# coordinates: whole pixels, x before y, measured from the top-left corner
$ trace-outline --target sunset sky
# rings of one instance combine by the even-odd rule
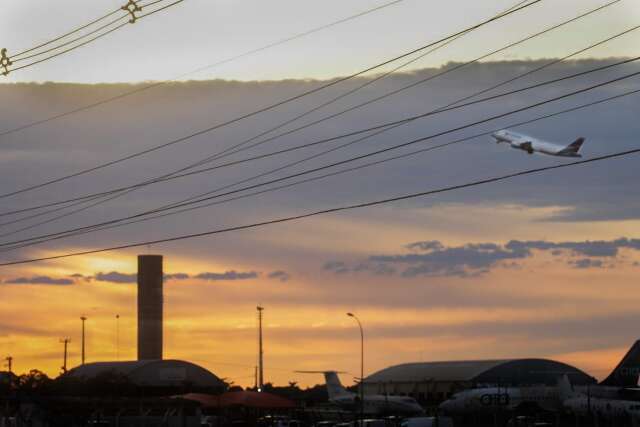
[[[359,370],[359,332],[347,312],[355,312],[364,324],[366,375],[393,364],[420,361],[530,357],[555,358],[603,379],[637,338],[640,259],[638,157],[631,156],[423,198],[190,240],[0,268],[0,357],[12,355],[17,373],[38,367],[54,377],[61,370],[63,337],[70,337],[70,365],[79,364],[81,315],[87,316],[87,361],[128,360],[136,358],[136,255],[148,253],[165,255],[165,357],[192,361],[242,386],[252,385],[257,352],[256,304],[265,306],[265,380],[313,385],[323,378],[293,373],[297,370],[341,370],[348,385]],[[178,138],[321,85],[326,79],[354,72],[496,14],[515,2],[441,2],[406,0],[383,10],[193,77],[201,80],[170,83],[92,109],[0,137],[0,196]],[[142,87],[137,82],[171,77],[384,3],[366,1],[309,3],[288,1],[188,1],[70,54],[7,77],[0,87],[0,132]],[[527,154],[483,138],[297,186],[160,219],[11,250],[0,247],[0,262],[56,255],[233,226],[432,189],[536,167],[559,164],[567,160]],[[435,109],[568,54],[637,24],[640,6],[624,0],[600,14],[365,107],[230,157],[234,160],[352,131]],[[78,177],[0,200],[0,213],[129,185],[182,167],[256,135],[369,80],[376,72],[169,148]],[[28,214],[0,216],[0,244],[127,216],[228,185],[325,149],[321,146],[146,187],[128,195],[44,225],[38,223],[61,212],[13,223]],[[466,61],[605,2],[577,0],[544,1],[519,17],[478,31],[390,76],[301,120],[305,124],[446,70],[448,61]],[[635,62],[419,121],[273,174],[279,177],[428,135],[640,70]],[[564,144],[585,136],[584,157],[639,147],[638,94],[523,126],[517,130]],[[81,10],[70,0],[60,1],[56,20],[34,0],[8,0],[8,25],[0,26],[0,39],[8,46],[29,47],[120,5],[115,1],[93,2]],[[638,31],[499,89],[495,93],[610,64],[613,57],[637,56]],[[435,139],[438,144],[639,88],[638,76],[608,86]],[[116,314],[119,319],[119,347],[116,343]],[[397,150],[404,154],[423,145]]]

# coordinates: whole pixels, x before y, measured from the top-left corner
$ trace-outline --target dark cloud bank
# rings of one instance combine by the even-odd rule
[[[10,285],[21,285],[25,284],[34,285],[53,285],[57,286],[62,285],[70,285],[74,284],[74,280],[67,278],[56,278],[48,276],[34,276],[30,277],[21,277],[10,279],[4,280],[2,283]]]
[[[206,128],[324,84],[313,80],[242,82],[216,80],[168,84],[83,113],[4,137],[0,150],[0,194],[5,193],[139,151]],[[62,244],[103,246],[130,241],[133,232],[138,240],[202,231],[346,204],[417,192],[566,161],[552,157],[530,156],[484,138],[323,180],[176,216],[54,242],[56,251]],[[590,221],[640,218],[640,188],[637,184],[637,158],[633,157],[537,175],[416,200],[395,206],[426,207],[444,203],[565,207],[545,221]],[[242,122],[130,161],[12,199],[13,209],[131,184],[167,173],[169,167],[177,169],[245,140],[368,81],[362,77]],[[254,148],[233,158],[257,155],[432,110],[549,62],[547,60],[477,63],[324,123]],[[104,205],[16,235],[21,238],[83,226],[137,213],[235,182],[336,145],[331,145],[263,159],[248,166],[231,167],[142,189]],[[637,63],[583,77],[414,122],[390,132],[298,165],[295,171],[318,166],[449,129],[639,70]],[[517,128],[544,139],[569,143],[579,136],[586,136],[585,157],[639,146],[638,95]],[[77,84],[0,84],[0,132],[139,87],[125,84],[75,85]],[[640,84],[636,78],[414,146],[412,150],[486,131],[635,88]],[[349,97],[306,118],[309,122],[405,86],[442,70],[430,68],[388,77]],[[496,91],[491,94],[602,66],[613,60],[584,60],[561,63]],[[217,246],[206,239],[189,241],[190,248],[247,253],[245,237],[225,240]],[[483,251],[511,257],[512,248],[499,248]]]
[[[71,285],[79,281],[91,282],[89,281],[106,282],[120,284],[133,284],[137,283],[137,273],[125,273],[114,271],[105,273],[99,272],[92,276],[86,276],[78,273],[73,274],[66,278],[57,278],[46,276],[22,277],[4,280],[1,283],[9,285],[26,284],[45,285]],[[194,275],[190,275],[186,273],[181,273],[165,274],[163,279],[167,282],[172,282],[190,279],[209,281],[238,281],[254,279],[263,276],[271,280],[288,281],[291,277],[290,273],[282,270],[278,270],[263,274],[263,273],[255,271],[249,271],[245,272],[233,270],[229,270],[221,273],[213,272],[205,272]]]
[[[469,243],[462,246],[446,246],[438,241],[425,241],[408,244],[405,248],[409,253],[377,255],[372,255],[362,262],[351,265],[342,261],[330,261],[324,264],[323,269],[338,274],[365,272],[380,276],[396,275],[407,278],[422,276],[433,277],[473,277],[487,273],[496,268],[503,267],[509,268],[518,267],[521,261],[534,257],[536,251],[547,252],[563,261],[572,268],[580,269],[599,268],[614,268],[620,257],[620,250],[640,251],[640,239],[621,238],[616,240],[604,241],[560,242],[511,240],[505,244],[489,243]]]

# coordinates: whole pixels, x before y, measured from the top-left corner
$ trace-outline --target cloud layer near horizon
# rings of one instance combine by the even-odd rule
[[[8,285],[21,284],[46,285],[70,285],[80,282],[88,282],[92,281],[101,282],[106,282],[118,284],[132,284],[137,283],[137,273],[124,273],[116,271],[112,271],[107,273],[99,272],[94,275],[87,275],[75,273],[63,278],[58,278],[47,276],[21,277],[7,279],[0,282]],[[291,278],[291,274],[282,270],[278,270],[263,274],[263,273],[255,271],[244,271],[229,270],[221,273],[215,272],[204,272],[192,275],[185,273],[164,274],[164,280],[168,282],[180,281],[190,279],[194,280],[215,281],[232,281],[256,279],[261,276],[274,280],[278,280],[283,282],[287,281]]]

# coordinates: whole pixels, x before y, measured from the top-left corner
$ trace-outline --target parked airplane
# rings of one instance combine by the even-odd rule
[[[389,414],[405,414],[410,415],[423,414],[424,410],[415,399],[405,396],[381,395],[369,395],[365,394],[363,397],[363,404],[364,413],[368,415]],[[324,374],[327,389],[330,402],[350,410],[358,410],[360,402],[359,395],[348,391],[342,386],[336,371],[296,371],[300,373],[320,373]]]
[[[522,134],[507,130],[502,130],[491,134],[497,143],[509,143],[511,147],[525,151],[532,155],[535,152],[554,156],[567,157],[581,157],[579,151],[584,142],[584,138],[580,137],[575,141],[567,146],[563,146],[547,142]]]
[[[562,409],[562,400],[558,391],[558,387],[542,386],[534,387],[495,387],[471,389],[457,393],[440,405],[440,409],[446,414],[461,414],[485,411],[492,412],[499,410],[513,410],[524,404],[534,404],[544,410],[555,411]],[[640,340],[637,340],[621,361],[606,379],[597,385],[589,386],[575,386],[576,390],[593,398],[608,399],[640,399],[640,389],[636,388],[640,371]]]
[[[564,409],[569,412],[579,417],[594,416],[599,419],[611,421],[621,421],[624,419],[631,420],[635,426],[640,420],[640,402],[627,400],[610,399],[594,397],[588,394],[574,390],[567,376],[565,374],[560,380],[558,384],[559,394]]]
[[[439,405],[439,409],[444,413],[448,415],[457,415],[508,410],[514,410],[526,404],[536,405],[542,409],[548,411],[557,411],[561,409],[561,402],[558,396],[558,391],[555,387],[541,386],[534,387],[492,387],[472,389],[456,393]]]

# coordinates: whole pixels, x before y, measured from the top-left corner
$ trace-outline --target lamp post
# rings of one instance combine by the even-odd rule
[[[117,313],[115,317],[116,321],[116,361],[119,361],[119,323],[120,315],[118,314]]]
[[[360,418],[361,422],[360,427],[364,427],[362,425],[364,417],[364,337],[362,325],[358,317],[353,314],[349,312],[347,315],[355,319],[358,324],[360,332],[361,338],[361,366],[360,389]]]

